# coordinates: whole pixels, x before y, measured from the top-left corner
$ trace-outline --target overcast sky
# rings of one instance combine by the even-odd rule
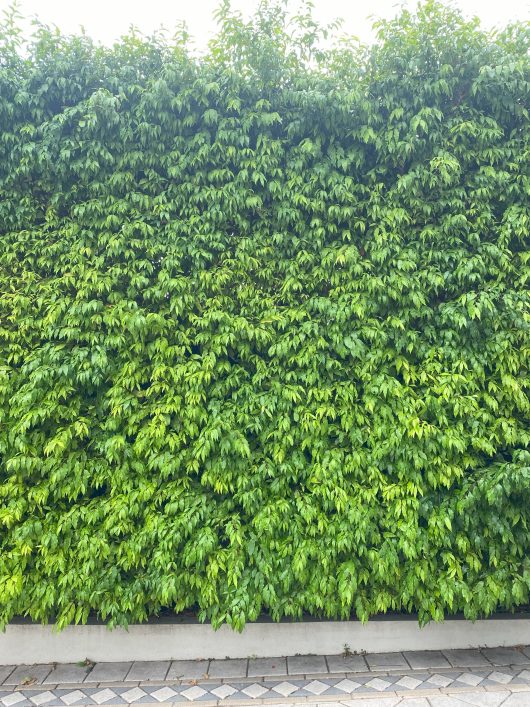
[[[218,4],[218,0],[18,0],[24,15],[38,15],[43,22],[57,25],[66,33],[77,32],[82,24],[89,36],[109,44],[126,32],[132,23],[147,35],[162,25],[171,30],[178,20],[185,20],[198,48],[204,47],[216,27],[211,15]],[[395,15],[398,4],[393,0],[314,0],[315,12],[318,19],[325,23],[341,16],[344,20],[344,30],[359,37],[364,42],[372,39],[370,15],[389,17]],[[530,0],[458,0],[452,4],[458,6],[468,15],[478,15],[486,26],[501,26],[514,19],[528,19],[530,15]],[[257,5],[257,0],[232,0],[232,5],[248,14]],[[9,6],[11,0],[0,0],[0,6],[2,10]],[[413,6],[417,3],[405,1],[406,5]],[[297,5],[296,0],[292,0],[293,6]]]

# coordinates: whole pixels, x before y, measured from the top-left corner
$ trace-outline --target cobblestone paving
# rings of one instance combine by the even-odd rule
[[[168,661],[20,666],[0,666],[0,707],[69,707],[85,705],[173,704],[179,705],[200,701],[201,706],[265,704],[269,706],[288,707],[304,701],[328,707],[396,707],[460,707],[467,705],[494,707],[530,707],[530,646],[524,647],[458,651],[432,651],[342,656],[299,656],[240,660]]]

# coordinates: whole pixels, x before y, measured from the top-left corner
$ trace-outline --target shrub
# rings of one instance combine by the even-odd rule
[[[290,21],[282,5],[264,4],[248,23],[223,4],[219,12],[220,32],[203,56],[191,51],[185,32],[170,41],[130,34],[110,49],[39,26],[31,42],[25,42],[12,15],[5,20],[0,41],[0,623],[22,614],[60,626],[86,621],[91,611],[111,625],[144,620],[164,609],[197,611],[201,620],[241,627],[264,611],[273,616],[367,617],[390,610],[417,612],[421,623],[460,611],[471,619],[527,603],[530,584],[530,384],[528,26],[518,23],[494,34],[433,1],[378,25],[378,39],[371,48],[343,40],[330,49],[308,11]]]

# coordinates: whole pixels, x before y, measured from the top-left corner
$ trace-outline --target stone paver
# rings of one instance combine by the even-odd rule
[[[403,653],[403,654],[413,670],[434,669],[440,669],[445,668],[449,669],[451,666],[449,662],[442,653],[441,651],[408,651]]]
[[[16,667],[15,665],[3,665],[5,666],[0,666],[0,684],[2,684],[14,671]]]
[[[284,680],[278,684],[271,687],[272,691],[286,698],[290,695],[297,690],[297,687],[290,682]]]
[[[449,695],[437,695],[435,696],[430,696],[429,699],[430,705],[433,707],[464,707],[464,703],[455,696]],[[403,702],[406,704],[406,701]]]
[[[344,656],[342,655],[334,655],[330,656],[326,656],[328,667],[330,673],[365,672],[369,669],[363,656],[359,655]]]
[[[452,649],[448,650],[444,650],[443,653],[453,667],[489,667],[490,663],[478,649]]]
[[[181,692],[181,694],[189,700],[196,700],[202,697],[207,694],[207,691],[200,687],[195,685]]]
[[[488,683],[492,682],[496,684],[506,684],[510,683],[512,679],[512,675],[509,673],[503,672],[499,670],[493,670],[487,677]]]
[[[116,698],[116,692],[108,688],[104,688],[90,693],[90,698],[97,704],[104,704],[112,699]]]
[[[2,697],[1,700],[2,704],[6,707],[12,707],[18,703],[22,702],[26,702],[24,695],[20,695],[22,694],[15,692]]]
[[[147,696],[144,690],[137,686],[121,693],[121,698],[125,700],[128,704],[136,701]]]
[[[502,703],[502,707],[529,707],[530,703],[530,693],[513,693],[506,698],[506,700]]]
[[[68,692],[61,696],[61,700],[70,707],[72,705],[82,702],[85,698],[85,694],[80,690],[75,690]]]
[[[397,697],[382,697],[378,696],[373,698],[363,698],[352,700],[341,700],[341,704],[347,707],[394,707],[401,703],[401,699]],[[324,707],[327,703],[323,703],[318,707]]]
[[[248,664],[248,677],[257,677],[261,676],[265,677],[269,677],[277,675],[287,675],[287,662],[285,657],[277,657],[275,658],[263,658],[249,659]]]
[[[379,691],[383,691],[391,687],[392,683],[385,678],[383,679],[379,677],[375,677],[370,680],[366,682],[364,687],[367,687],[371,689]]]
[[[172,662],[166,677],[166,680],[176,680],[205,679],[205,676],[209,675],[208,670],[210,661],[206,660],[178,660]]]
[[[354,692],[357,688],[361,687],[361,683],[352,680],[348,678],[345,678],[334,684],[334,689],[348,694]]]
[[[265,694],[269,692],[269,689],[258,683],[253,683],[241,688],[241,692],[246,695],[254,699],[260,698],[264,696]]]
[[[409,666],[404,656],[400,653],[372,653],[365,656],[369,669],[375,671],[398,670],[407,670]]]
[[[16,685],[20,684],[24,681],[30,681],[34,684],[41,684],[52,670],[54,665],[50,664],[37,664],[35,665],[19,665],[14,671],[10,671],[9,677],[6,678],[3,683],[5,685]]]
[[[447,687],[453,683],[454,679],[445,674],[434,673],[427,678],[425,682],[426,687],[430,687],[443,688]]]
[[[491,692],[487,693],[481,692],[466,692],[458,694],[458,699],[467,705],[472,705],[475,707],[498,707],[503,703],[506,698],[507,694],[502,692]]]
[[[406,689],[411,690],[415,689],[422,684],[422,679],[419,679],[410,675],[405,675],[400,678],[393,683],[395,690],[406,688]]]
[[[138,661],[133,663],[131,668],[125,678],[125,681],[145,682],[147,681],[164,680],[169,668],[170,661]]]
[[[49,673],[47,677],[43,680],[43,684],[76,683],[82,683],[91,669],[91,666],[81,666],[74,663],[67,663],[63,664],[60,664]]]
[[[288,673],[290,675],[300,674],[299,675],[318,673],[327,673],[328,671],[325,658],[324,656],[308,655],[303,656],[291,656],[287,657]]]
[[[526,664],[529,662],[529,658],[522,652],[514,648],[498,647],[500,648],[481,649],[483,654],[493,665],[515,665]]]
[[[246,675],[247,664],[247,660],[243,659],[229,659],[225,660],[211,660],[208,673],[210,678],[218,678],[241,677]]]
[[[475,687],[480,684],[483,680],[483,676],[479,675],[469,672],[462,672],[457,678],[458,683],[465,685],[469,687]]]
[[[158,702],[171,702],[178,694],[175,690],[168,686],[164,686],[150,693],[150,698],[154,697]]]
[[[39,707],[55,700],[55,697],[52,691],[48,690],[47,691],[36,693],[31,697],[31,702]]]
[[[84,683],[93,682],[113,682],[124,681],[127,674],[132,666],[132,662],[101,662],[96,664],[86,678]]]

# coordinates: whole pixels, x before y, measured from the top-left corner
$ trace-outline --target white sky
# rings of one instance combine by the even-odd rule
[[[218,4],[218,0],[19,0],[20,7],[24,15],[31,16],[37,15],[44,23],[57,25],[67,33],[77,32],[81,24],[90,36],[105,43],[109,44],[126,32],[132,23],[147,35],[162,25],[171,30],[178,20],[185,20],[198,48],[203,48],[216,28],[211,14]],[[314,0],[316,18],[325,24],[341,16],[344,20],[343,31],[357,36],[364,42],[372,39],[370,15],[390,17],[396,14],[398,6],[395,0]],[[478,15],[486,27],[501,26],[514,19],[528,19],[530,15],[530,0],[456,0],[453,4],[462,9],[466,15]],[[232,0],[232,6],[248,14],[257,5],[257,0]],[[11,0],[0,0],[0,9],[3,10],[9,6]],[[406,0],[403,4],[413,7],[417,2]],[[297,0],[291,0],[296,8]]]

